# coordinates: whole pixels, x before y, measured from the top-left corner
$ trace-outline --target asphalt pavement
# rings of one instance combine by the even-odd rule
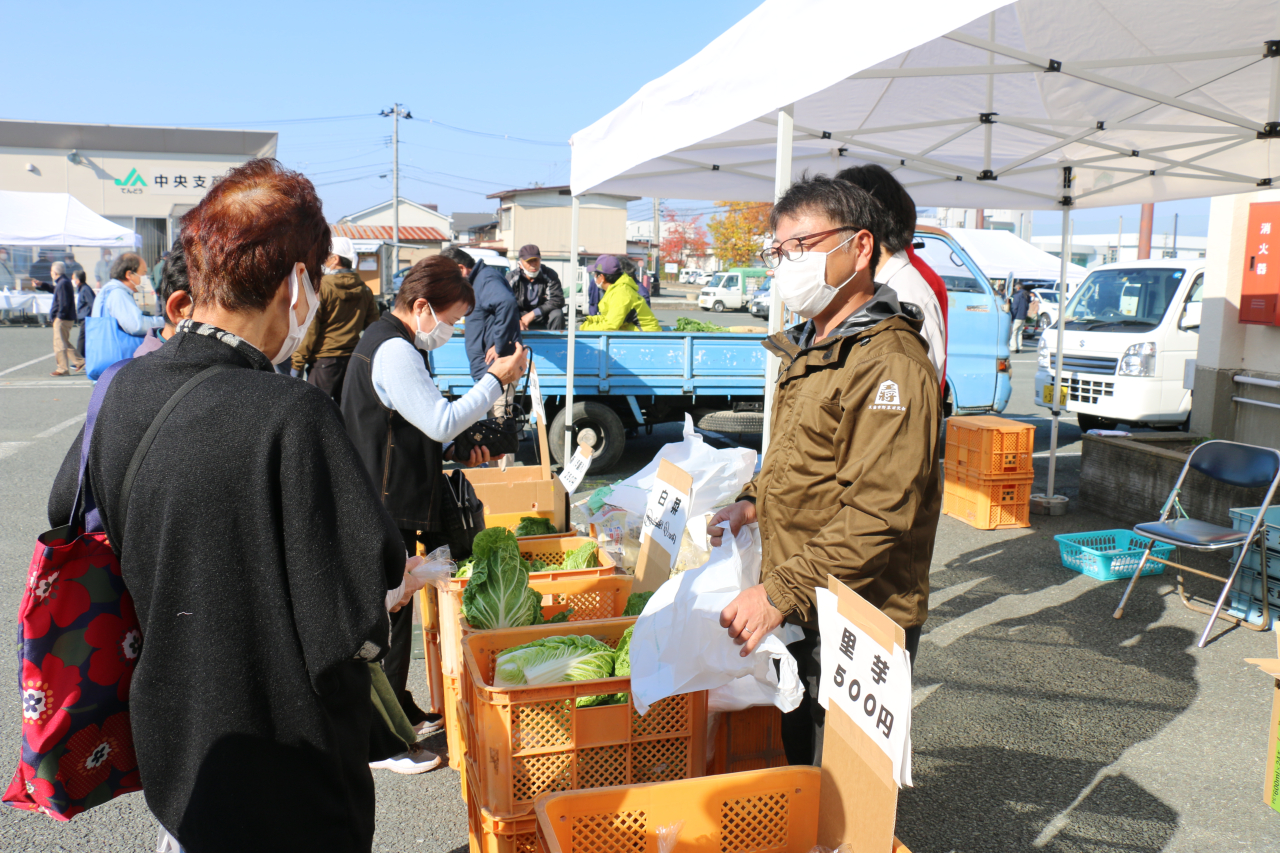
[[[1032,528],[981,532],[946,516],[941,520],[931,573],[931,608],[914,677],[914,786],[900,794],[897,835],[916,853],[1000,851],[1217,853],[1280,850],[1280,817],[1261,802],[1264,761],[1272,684],[1242,659],[1276,655],[1276,636],[1220,626],[1206,650],[1194,646],[1206,618],[1182,608],[1168,576],[1141,579],[1123,621],[1111,619],[1122,585],[1097,582],[1061,568],[1054,534],[1113,528],[1115,523],[1078,505],[1079,429],[1069,416],[1061,424],[1057,491],[1072,498],[1066,517],[1032,517]],[[55,472],[83,418],[91,387],[83,378],[52,378],[51,330],[0,326],[0,556],[10,568],[0,575],[0,632],[13,632],[35,537],[46,528],[45,503]],[[466,821],[455,771],[445,769],[413,778],[375,772],[378,800],[376,851],[466,851]],[[24,811],[0,810],[0,851],[144,851],[154,849],[157,828],[140,795],[128,795],[62,824]],[[1036,488],[1044,490],[1049,422],[1032,402],[1034,355],[1013,356],[1013,399],[1005,415],[1036,425]],[[679,439],[679,425],[666,425],[629,443],[622,470],[589,480],[583,490],[638,470],[664,442]],[[16,763],[21,717],[16,695],[0,702],[0,753]],[[670,323],[678,313],[709,318],[695,308],[679,312],[659,305],[660,319]],[[409,687],[421,695],[426,691],[422,669],[414,666]],[[272,796],[245,779],[245,798]],[[725,325],[748,314],[726,314],[713,320]],[[17,683],[13,657],[2,671]],[[759,449],[758,436],[741,442]]]

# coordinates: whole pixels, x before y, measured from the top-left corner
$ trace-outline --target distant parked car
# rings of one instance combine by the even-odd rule
[[[708,271],[695,271],[695,273],[690,279],[689,283],[701,286],[709,285],[715,274]]]
[[[771,297],[771,291],[770,287],[766,285],[757,291],[750,304],[750,312],[754,317],[766,318],[770,315]]]
[[[1056,289],[1042,288],[1033,289],[1033,294],[1039,301],[1039,312],[1034,321],[1034,327],[1037,334],[1042,333],[1046,329],[1056,325],[1058,316],[1058,294]],[[1032,325],[1029,321],[1028,326]]]

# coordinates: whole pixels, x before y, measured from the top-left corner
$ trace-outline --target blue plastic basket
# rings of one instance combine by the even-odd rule
[[[1107,530],[1074,534],[1062,534],[1054,537],[1059,544],[1062,563],[1065,567],[1096,579],[1106,581],[1132,577],[1150,540],[1137,536],[1130,530]],[[1152,550],[1152,556],[1168,560],[1174,552],[1175,546],[1159,543]],[[1142,576],[1160,574],[1164,571],[1164,565],[1149,560],[1142,573]]]

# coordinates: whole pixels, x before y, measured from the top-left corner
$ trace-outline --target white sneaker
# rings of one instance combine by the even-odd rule
[[[441,765],[442,761],[441,757],[427,750],[411,748],[410,750],[387,759],[369,763],[370,769],[385,769],[403,775],[410,775],[428,772],[435,769]]]

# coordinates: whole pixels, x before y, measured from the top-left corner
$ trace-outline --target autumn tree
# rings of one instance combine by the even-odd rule
[[[659,246],[660,262],[672,262],[685,266],[691,256],[706,254],[709,244],[709,236],[705,227],[700,224],[701,214],[681,222],[675,210],[669,208],[663,211],[662,236]]]
[[[767,203],[743,202],[716,202],[716,206],[725,211],[709,222],[708,226],[715,241],[714,254],[726,268],[752,265],[762,247],[762,240],[769,231],[769,217],[771,205]]]

